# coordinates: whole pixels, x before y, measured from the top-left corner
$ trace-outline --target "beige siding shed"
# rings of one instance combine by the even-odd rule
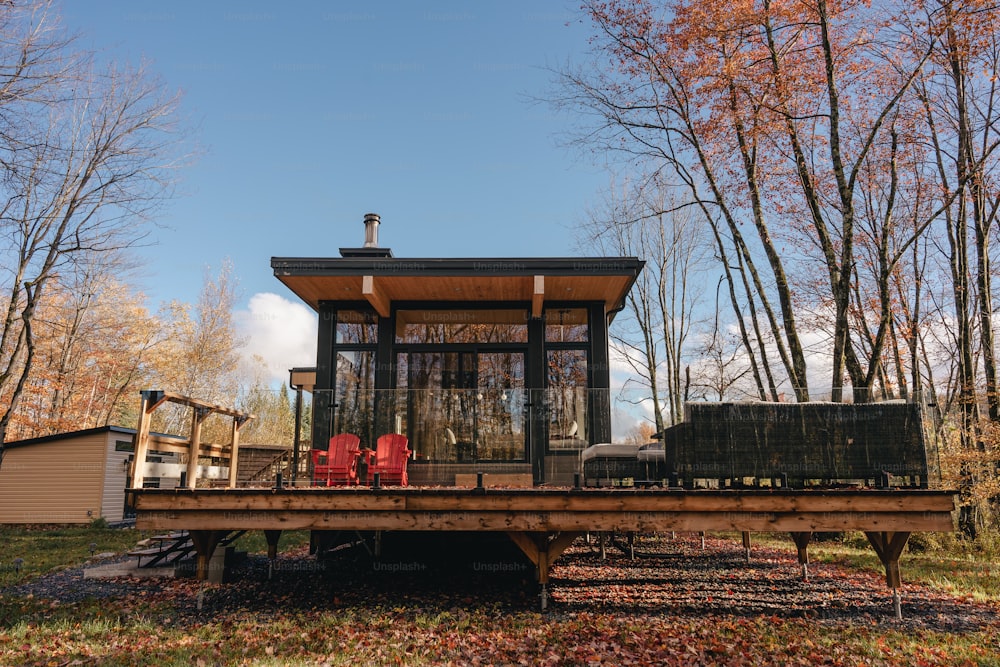
[[[126,463],[132,455],[134,429],[115,426],[97,428],[7,443],[0,469],[0,524],[86,524],[100,517],[111,523],[125,519],[125,494],[128,471]],[[173,462],[179,460],[178,454],[150,451],[152,460]],[[150,479],[162,488],[173,488],[178,484],[176,479]],[[157,435],[156,442],[167,442],[178,437]]]
[[[6,444],[4,458],[0,467],[0,524],[59,524],[88,523],[102,515],[105,470],[107,465],[107,430],[92,430],[80,432],[76,437],[37,439]]]

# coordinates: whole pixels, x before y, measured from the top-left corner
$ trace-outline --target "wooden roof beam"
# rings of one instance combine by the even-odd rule
[[[382,283],[376,284],[375,277],[371,275],[366,275],[362,277],[362,294],[381,317],[388,317],[390,313],[390,300],[387,296]]]
[[[539,318],[542,316],[545,292],[545,282],[544,275],[535,275],[534,277],[531,312],[532,317]]]
[[[174,392],[158,390],[142,390],[142,395],[148,402],[147,411],[151,412],[165,402],[170,402],[192,408],[206,410],[210,412],[245,420],[256,418],[252,414],[224,407],[219,405],[185,396]]]
[[[364,275],[362,281],[362,294],[381,317],[389,317],[390,313],[390,300],[385,294],[379,285],[375,284],[374,276],[370,275]]]

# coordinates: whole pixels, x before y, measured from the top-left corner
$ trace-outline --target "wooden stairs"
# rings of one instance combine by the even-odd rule
[[[154,536],[137,542],[136,548],[128,552],[129,556],[138,557],[138,568],[161,567],[167,565],[175,565],[186,558],[195,556],[195,547],[187,531],[180,531],[173,533]],[[242,536],[246,531],[231,531],[220,541],[218,546],[223,548]]]

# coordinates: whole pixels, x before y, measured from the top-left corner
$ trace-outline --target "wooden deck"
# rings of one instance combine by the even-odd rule
[[[955,492],[923,490],[674,490],[533,488],[529,489],[487,488],[394,487],[378,489],[362,488],[326,488],[129,490],[136,510],[136,527],[145,530],[189,530],[198,550],[200,576],[221,537],[233,530],[264,530],[274,557],[281,530],[424,531],[489,531],[506,533],[537,567],[539,584],[547,585],[550,566],[577,537],[589,532],[739,531],[749,549],[749,532],[788,532],[796,543],[804,576],[808,561],[807,546],[814,532],[864,531],[885,567],[887,584],[893,589],[898,613],[899,557],[911,532],[952,532]]]

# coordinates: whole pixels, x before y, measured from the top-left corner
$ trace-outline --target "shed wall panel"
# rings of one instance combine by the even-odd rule
[[[0,523],[13,524],[37,523],[44,524],[88,523],[101,515],[105,467],[105,448],[108,434],[101,433],[7,449],[0,470]]]

